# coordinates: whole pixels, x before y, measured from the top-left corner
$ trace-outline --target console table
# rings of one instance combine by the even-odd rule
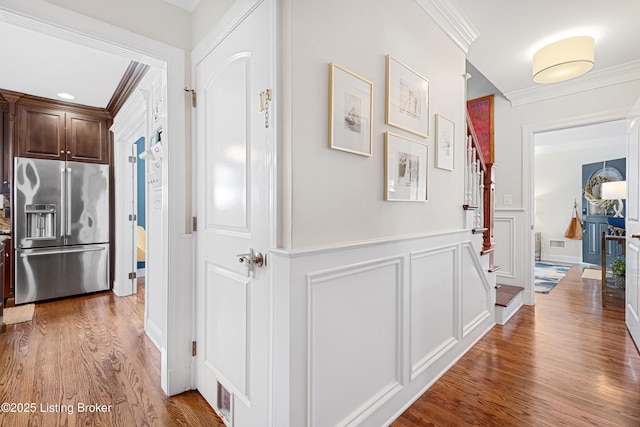
[[[602,233],[601,245],[602,265],[602,275],[601,279],[602,295],[602,306],[606,308],[606,295],[618,295],[625,296],[625,289],[611,286],[613,273],[608,279],[606,260],[606,245],[607,241],[613,241],[622,246],[622,254],[624,257],[626,250],[626,236],[607,235],[606,233]]]

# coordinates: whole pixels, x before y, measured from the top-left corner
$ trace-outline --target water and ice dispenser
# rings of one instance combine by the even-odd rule
[[[56,234],[55,225],[56,205],[50,204],[36,204],[34,205],[26,205],[25,209],[26,217],[26,239],[36,240],[56,239]]]

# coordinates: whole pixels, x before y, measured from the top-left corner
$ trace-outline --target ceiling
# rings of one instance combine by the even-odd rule
[[[0,57],[7,66],[0,67],[0,88],[47,98],[58,99],[57,93],[66,92],[76,96],[75,100],[69,101],[79,104],[103,108],[107,106],[118,85],[131,61],[127,58],[47,35],[15,25],[0,21],[0,40],[11,40],[11,43],[0,43]]]
[[[451,0],[459,7],[477,31],[478,37],[469,47],[468,60],[513,103],[528,102],[525,98],[536,100],[546,97],[589,89],[611,83],[612,74],[617,79],[640,79],[640,50],[637,44],[640,39],[640,26],[637,21],[640,14],[640,1],[632,0],[541,0],[531,1],[495,0]],[[537,49],[556,40],[577,35],[592,35],[595,40],[595,66],[589,73],[571,81],[546,85],[540,85],[533,82],[531,76],[531,58]]]
[[[533,2],[506,0],[442,0],[453,2],[477,31],[478,37],[469,47],[468,61],[515,105],[613,83],[612,77],[619,79],[640,78],[640,50],[634,41],[640,41],[640,26],[636,23],[640,12],[640,1],[628,0],[537,0]],[[0,67],[0,88],[56,99],[58,92],[68,92],[77,96],[73,102],[105,108],[131,60],[124,57],[77,44],[5,22],[0,19],[0,38],[12,42],[0,44],[0,56],[9,67]],[[546,85],[534,84],[531,78],[531,58],[536,48],[565,36],[581,34],[595,36],[595,66],[588,74],[571,81]],[[193,10],[200,0],[164,0],[186,10]]]

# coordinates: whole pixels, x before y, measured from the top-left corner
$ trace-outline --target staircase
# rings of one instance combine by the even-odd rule
[[[523,294],[524,288],[515,286],[497,284],[496,287],[496,298],[495,311],[496,323],[503,326],[519,309],[523,304]]]
[[[482,245],[481,256],[488,256],[487,276],[491,283],[496,283],[496,273],[501,267],[494,265],[494,252],[495,248],[494,237],[495,178],[495,164],[486,162],[479,145],[469,114],[467,112],[467,136],[465,174],[465,203],[462,208],[466,211],[466,227],[471,229],[473,234],[482,234]],[[504,325],[519,309],[523,304],[523,294],[524,288],[506,285],[495,285],[496,293],[495,316],[497,324]]]

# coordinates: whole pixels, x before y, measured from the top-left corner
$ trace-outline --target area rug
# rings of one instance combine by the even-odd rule
[[[549,263],[535,262],[535,292],[539,293],[548,294],[566,274],[572,267],[568,265],[552,264]]]
[[[602,274],[601,270],[591,269],[585,269],[581,277],[584,279],[602,280]]]
[[[5,308],[3,314],[3,322],[6,324],[15,324],[30,321],[33,319],[35,304],[27,304],[25,305],[17,306],[13,307]]]

